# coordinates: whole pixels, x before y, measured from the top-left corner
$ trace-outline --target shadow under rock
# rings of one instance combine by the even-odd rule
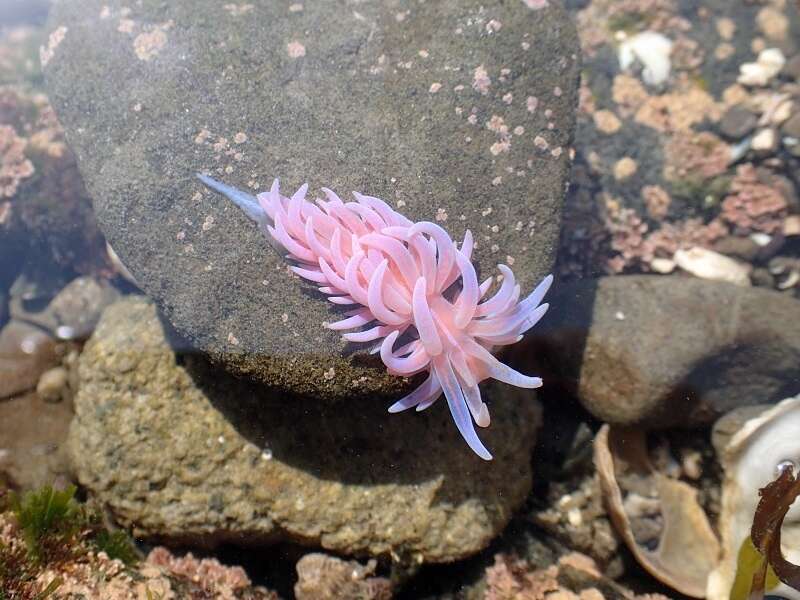
[[[481,438],[495,453],[495,464],[485,462],[472,453],[458,434],[443,398],[423,414],[408,413],[391,415],[383,401],[360,399],[339,403],[327,403],[285,394],[278,395],[266,387],[223,373],[198,353],[182,357],[183,366],[211,403],[244,439],[267,452],[273,459],[302,470],[320,479],[355,485],[397,484],[414,485],[442,478],[435,501],[461,503],[466,498],[479,499],[491,504],[508,484],[503,478],[523,476],[529,468],[527,464],[520,465],[519,447],[525,445],[518,434],[515,442],[513,433],[526,426],[514,422],[518,416],[532,413],[517,410],[518,397],[505,394],[496,386],[484,386],[484,396],[492,405],[496,417],[490,429],[480,431]],[[496,468],[499,461],[509,462],[505,469]]]
[[[577,397],[580,369],[590,330],[597,291],[597,280],[581,280],[580,282],[556,287],[555,293],[548,300],[550,308],[540,323],[527,335],[522,348],[515,348],[509,353],[511,365],[516,368],[534,372],[544,380],[545,392],[548,396],[564,396]]]

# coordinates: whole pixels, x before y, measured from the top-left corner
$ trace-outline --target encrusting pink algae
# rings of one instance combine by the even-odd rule
[[[482,400],[478,384],[490,378],[523,388],[538,388],[542,379],[523,375],[497,360],[491,352],[495,347],[514,344],[545,315],[549,304],[540,304],[553,280],[549,274],[528,297],[520,301],[520,289],[509,266],[497,265],[503,277],[497,293],[483,300],[493,283],[492,277],[479,284],[472,261],[473,235],[467,231],[459,247],[442,227],[431,222],[412,222],[379,199],[354,192],[355,202],[344,202],[332,191],[322,187],[326,200],[307,201],[308,184],[302,186],[290,197],[282,196],[276,179],[270,190],[255,197],[204,175],[197,175],[205,185],[233,200],[296,264],[291,270],[319,287],[333,304],[351,306],[344,319],[327,325],[332,330],[364,329],[342,334],[350,342],[381,342],[374,348],[391,374],[405,377],[427,371],[428,377],[418,388],[388,408],[393,413],[415,407],[418,412],[432,405],[443,392],[458,430],[474,452],[487,461],[493,457],[479,439],[472,423],[485,428],[491,423],[488,408]]]

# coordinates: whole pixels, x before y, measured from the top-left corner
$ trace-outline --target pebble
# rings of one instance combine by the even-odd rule
[[[56,364],[58,360],[54,340],[47,333],[32,325],[11,319],[0,331],[0,399],[7,398],[31,389],[35,388],[42,373]]]
[[[740,84],[748,86],[761,87],[768,85],[771,80],[781,71],[785,64],[785,58],[780,49],[774,48],[768,48],[761,51],[756,62],[745,63],[740,66],[740,74],[737,80]]]
[[[719,125],[719,130],[722,135],[732,140],[738,140],[746,136],[755,130],[757,123],[757,117],[751,111],[740,105],[735,105],[727,110],[724,114]]]
[[[87,277],[78,277],[57,292],[51,301],[40,308],[40,302],[30,303],[22,296],[12,297],[10,308],[12,317],[37,325],[51,332],[57,338],[66,340],[84,339],[91,334],[105,307],[117,300],[120,296],[120,292],[106,281]]]
[[[769,122],[773,125],[779,126],[789,119],[794,114],[798,112],[798,108],[793,101],[787,99],[779,104],[772,112],[769,116]]]
[[[664,258],[656,257],[651,261],[650,265],[653,271],[657,273],[664,274],[668,274],[674,271],[676,267],[676,264],[674,260]]]
[[[613,170],[614,176],[617,181],[622,181],[628,179],[636,173],[638,166],[635,160],[629,157],[624,157],[615,163]]]
[[[749,266],[711,250],[699,247],[693,247],[686,250],[680,249],[676,251],[673,258],[678,267],[702,279],[732,283],[736,285],[745,286],[750,286]]]
[[[800,215],[790,215],[784,220],[782,228],[783,234],[785,236],[795,236],[800,235]]]
[[[777,149],[779,140],[774,129],[770,128],[766,128],[757,132],[753,137],[751,146],[752,150],[760,154],[765,155],[773,154]]]
[[[775,278],[769,271],[769,270],[763,267],[755,267],[751,274],[751,281],[755,287],[766,288],[771,289],[775,287]]]
[[[643,64],[642,79],[646,84],[657,87],[665,83],[669,77],[671,69],[670,55],[672,50],[673,42],[663,34],[653,31],[645,31],[625,39],[619,46],[618,57],[620,68],[624,71],[638,61]]]
[[[42,374],[36,387],[36,391],[40,398],[46,402],[58,402],[62,400],[68,384],[68,371],[64,367],[58,366],[46,371]]]

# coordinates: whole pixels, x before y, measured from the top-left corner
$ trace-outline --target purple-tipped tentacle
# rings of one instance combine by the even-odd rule
[[[473,451],[484,460],[491,460],[492,456],[477,436],[465,398],[449,360],[444,354],[433,359],[432,363],[443,390],[452,416],[461,435]]]

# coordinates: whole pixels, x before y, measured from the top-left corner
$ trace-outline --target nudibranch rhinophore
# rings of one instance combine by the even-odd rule
[[[290,197],[281,195],[277,178],[269,191],[254,196],[204,175],[197,175],[205,185],[230,199],[289,255],[295,273],[318,286],[333,304],[352,306],[345,319],[326,325],[333,330],[361,329],[342,336],[350,342],[379,342],[374,348],[391,374],[406,377],[425,371],[429,376],[418,388],[388,408],[393,413],[415,407],[418,412],[432,405],[443,392],[459,432],[477,455],[488,461],[493,457],[479,439],[472,423],[484,428],[490,424],[489,410],[481,397],[479,384],[489,377],[524,389],[541,387],[541,378],[525,376],[502,363],[491,353],[495,347],[514,344],[545,315],[549,305],[540,303],[553,281],[550,274],[521,302],[520,289],[509,266],[498,265],[503,280],[495,295],[483,300],[493,283],[492,277],[479,284],[471,258],[474,240],[468,229],[459,248],[444,229],[433,222],[412,222],[378,198],[354,192],[355,201],[343,202],[332,190],[321,188],[327,199],[306,200],[308,185],[304,184]],[[401,347],[394,348],[399,337],[403,336]]]

